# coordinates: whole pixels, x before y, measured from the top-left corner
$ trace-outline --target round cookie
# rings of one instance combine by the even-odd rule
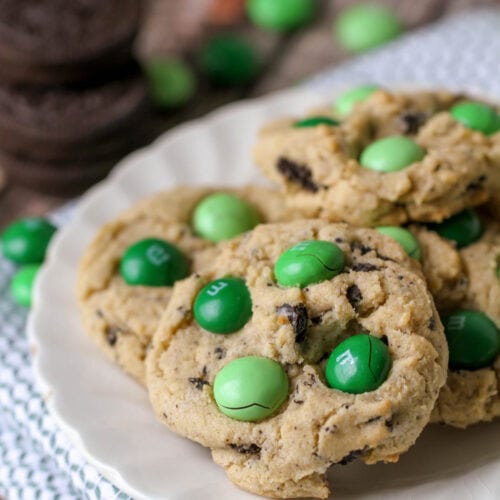
[[[345,221],[359,225],[399,225],[407,221],[439,221],[467,207],[478,205],[488,199],[488,180],[498,174],[489,155],[492,148],[492,139],[480,132],[473,131],[454,119],[447,110],[460,97],[441,93],[394,94],[379,89],[364,101],[357,104],[345,121],[338,126],[294,127],[295,120],[282,120],[263,129],[254,150],[255,160],[266,176],[282,185],[287,195],[287,202],[308,217],[320,217],[335,221]],[[378,140],[391,136],[401,137],[426,151],[423,158],[409,157],[410,162],[382,172],[363,166],[359,160],[366,148]],[[386,163],[390,158],[381,156]]]
[[[394,461],[412,445],[427,422],[446,375],[447,351],[441,323],[416,263],[397,243],[373,230],[316,220],[260,225],[246,235],[224,244],[211,268],[178,282],[151,345],[147,358],[147,384],[152,405],[159,420],[174,431],[211,448],[214,460],[225,469],[230,479],[243,489],[270,497],[328,497],[329,491],[325,474],[329,466],[359,457],[367,463]],[[325,364],[332,350],[343,341],[360,332],[388,347],[391,367],[386,380],[375,391],[353,394],[330,388],[325,380]],[[200,290],[209,283],[215,293],[225,275],[244,279],[253,302],[252,315],[240,331],[228,334],[212,333],[200,327],[193,316],[193,304]],[[311,277],[317,275],[306,266],[316,257],[338,273],[333,277],[301,287],[280,287],[275,276],[275,266],[280,256],[293,245],[306,259],[300,261],[301,270]],[[282,401],[283,384],[279,369],[273,368],[272,383],[261,391],[243,380],[230,387],[226,386],[227,379],[234,376],[233,362],[250,356],[267,359],[282,367],[288,381],[288,396]],[[340,269],[324,260],[325,254],[309,247],[310,240],[326,241],[338,246],[344,255],[344,266]],[[363,356],[370,352],[369,343],[362,346]],[[238,410],[239,420],[226,415]],[[247,397],[237,387],[249,387]],[[370,364],[369,355],[363,362]]]
[[[489,421],[496,417],[500,416],[500,354],[490,366],[472,370],[449,370],[447,381],[441,392],[432,416],[432,421],[443,423],[456,427],[463,428],[481,421]],[[477,242],[461,250],[460,254],[465,266],[468,278],[468,286],[465,298],[460,305],[460,309],[478,311],[484,314],[500,328],[500,277],[498,271],[500,263],[500,232],[496,224],[487,224],[484,236]]]
[[[209,195],[218,191],[212,188],[182,187],[169,191],[161,192],[137,204],[101,229],[85,253],[80,264],[77,291],[85,329],[107,355],[123,369],[144,384],[144,360],[149,342],[157,326],[158,321],[168,302],[173,288],[169,286],[128,286],[120,273],[119,265],[125,252],[132,244],[147,238],[156,238],[165,240],[179,248],[190,261],[189,271],[195,271],[211,262],[216,252],[213,243],[196,235],[191,224],[191,218],[196,206]],[[233,193],[255,207],[262,221],[274,221],[284,219],[287,215],[280,194],[262,187],[246,187],[248,188],[222,190],[227,193]]]

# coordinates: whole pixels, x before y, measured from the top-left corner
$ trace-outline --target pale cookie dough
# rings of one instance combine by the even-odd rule
[[[236,189],[219,189],[196,187],[181,187],[162,192],[138,203],[116,219],[103,227],[85,253],[80,264],[77,291],[85,329],[107,356],[118,364],[122,369],[140,382],[145,383],[144,363],[147,347],[171,295],[172,287],[128,286],[119,273],[119,262],[125,250],[136,241],[150,237],[164,239],[180,248],[192,261],[192,271],[211,261],[216,251],[213,244],[195,235],[190,225],[192,211],[201,199],[214,192],[231,192],[240,196],[255,206],[264,221],[277,221],[287,217],[287,212],[280,194],[267,188],[251,187]]]
[[[412,445],[426,424],[445,379],[448,356],[442,326],[418,266],[394,241],[372,230],[313,220],[259,226],[250,233],[224,245],[212,268],[178,282],[152,343],[147,358],[147,383],[151,402],[158,419],[172,430],[211,448],[214,460],[223,467],[232,481],[245,490],[274,498],[297,497],[325,498],[330,494],[325,473],[331,465],[345,462],[358,457],[367,463],[382,461],[393,462]],[[274,416],[260,422],[243,422],[231,419],[219,411],[213,396],[214,377],[230,361],[248,355],[262,356],[279,362],[286,371],[289,381],[289,396]],[[374,391],[355,395],[332,389],[326,385],[324,373],[326,358],[340,341],[361,331],[387,341],[393,364],[386,381]],[[197,293],[208,281],[227,275],[244,278],[251,294],[254,314],[240,331],[225,335],[209,333],[193,320],[192,306]],[[283,288],[277,284],[273,271],[274,264],[282,252],[298,242],[313,239],[334,242],[345,252],[345,268],[334,278],[302,288]]]
[[[500,355],[491,367],[474,370],[467,370],[449,371],[447,382],[441,392],[432,417],[433,421],[463,428],[481,421],[489,421],[496,417],[500,416]],[[500,264],[500,232],[493,232],[491,223],[486,229],[485,236],[478,242],[467,247],[460,251],[466,270],[469,282],[465,299],[461,305],[462,308],[477,310],[487,314],[500,328],[500,280],[497,275],[497,268]]]
[[[265,175],[282,186],[286,193],[288,203],[308,217],[319,217],[334,221],[345,221],[359,225],[401,224],[407,221],[440,221],[466,208],[485,202],[488,198],[490,178],[500,175],[491,158],[492,140],[482,133],[472,131],[453,119],[447,111],[431,112],[449,107],[458,98],[445,94],[441,97],[418,93],[408,96],[380,90],[356,107],[349,117],[339,126],[322,125],[300,128],[292,127],[294,120],[281,120],[262,129],[254,150],[255,160]],[[428,152],[424,158],[399,171],[382,173],[362,167],[358,161],[361,150],[372,141],[388,134],[402,135],[401,123],[406,123],[407,134]]]

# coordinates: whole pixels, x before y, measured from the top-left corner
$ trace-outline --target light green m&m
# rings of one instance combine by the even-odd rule
[[[456,104],[449,110],[455,120],[460,122],[470,129],[482,132],[487,135],[490,135],[500,130],[500,116],[495,109],[483,103],[467,101]]]
[[[189,262],[186,256],[175,246],[170,243],[160,239],[152,238],[148,238],[139,241],[128,247],[122,257],[120,264],[120,272],[123,279],[128,285],[137,286],[148,286],[152,287],[165,286],[172,286],[175,281],[182,279],[188,275],[189,271]]]
[[[31,264],[33,265],[28,265],[20,269],[13,277],[10,287],[11,294],[13,298],[18,304],[29,308],[32,304],[32,298],[33,286],[41,266],[38,264]]]
[[[248,321],[252,314],[252,302],[250,293],[243,279],[232,277],[227,277],[210,282],[197,294],[194,304],[193,311],[195,320],[201,327],[210,332],[220,334],[226,334],[233,333],[241,329]]]
[[[356,104],[365,100],[371,95],[379,89],[379,87],[375,85],[370,84],[368,85],[362,85],[346,91],[339,96],[334,103],[333,108],[334,113],[342,118],[348,116],[353,108]]]
[[[393,11],[385,7],[371,3],[361,3],[345,9],[338,15],[334,25],[334,31],[337,40],[346,50],[354,52],[360,52],[374,48],[397,37],[402,31],[402,25],[400,21]]]
[[[493,321],[486,315],[480,312],[468,310],[458,310],[443,319],[444,327],[449,349],[449,364],[452,369],[462,369],[473,370],[483,368],[491,365],[500,352],[500,332]]]
[[[280,364],[268,358],[252,356],[235,359],[228,364],[216,375],[214,383],[214,397],[221,412],[231,418],[242,421],[258,421],[271,416],[277,412],[287,398],[289,385],[287,374]]]
[[[429,228],[437,232],[440,236],[456,243],[457,248],[463,248],[477,241],[482,235],[483,229],[481,221],[475,210],[471,209],[467,209],[438,224],[429,224]]]
[[[386,380],[392,364],[390,353],[385,343],[375,337],[365,334],[359,334],[348,338],[339,344],[331,353],[326,364],[325,374],[327,382],[330,387],[347,393],[358,394],[375,390]]]
[[[412,140],[406,137],[400,136],[391,136],[377,140],[364,149],[360,157],[360,163],[363,167],[380,172],[393,172],[401,170],[418,161],[422,160],[425,155],[425,150]]]
[[[307,240],[299,243],[282,253],[276,262],[274,267],[274,271],[277,281],[281,286],[288,287],[293,287],[297,286],[302,288],[312,284],[330,279],[337,275],[343,270],[345,259],[342,251],[336,244],[326,241]]]
[[[192,218],[192,224],[196,233],[205,239],[214,242],[218,242],[232,238],[246,231],[253,229],[260,221],[259,215],[253,206],[235,195],[227,193],[215,193],[204,198],[195,208]]]
[[[417,260],[421,260],[421,249],[418,241],[413,234],[409,231],[407,229],[395,226],[380,226],[376,228],[378,232],[387,236],[393,239],[400,244],[408,255],[413,258]]]
[[[1,246],[4,257],[18,264],[33,264],[43,262],[50,241],[56,231],[56,227],[43,218],[25,218],[17,221],[8,226],[3,233],[1,237]]]
[[[247,13],[252,22],[264,29],[282,32],[296,29],[308,23],[314,15],[316,4],[315,0],[247,0],[246,5]]]
[[[339,122],[333,119],[327,117],[319,116],[314,116],[316,117],[311,117],[300,120],[296,122],[293,126],[296,128],[302,128],[313,127],[324,124],[330,126],[335,126],[339,125]]]

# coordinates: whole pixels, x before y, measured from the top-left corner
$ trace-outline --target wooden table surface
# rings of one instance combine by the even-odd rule
[[[187,106],[179,111],[154,115],[154,131],[158,134],[183,121],[200,116],[217,107],[237,99],[264,94],[274,90],[292,85],[308,76],[332,66],[350,57],[332,38],[332,24],[337,12],[344,7],[357,2],[350,0],[323,0],[321,4],[321,11],[316,20],[305,29],[283,36],[264,32],[253,27],[244,21],[231,29],[245,36],[255,44],[262,56],[264,64],[260,77],[250,86],[237,90],[216,90],[202,83],[194,100]],[[150,15],[146,17],[143,29],[138,41],[138,54],[143,58],[161,54],[181,53],[187,58],[193,58],[197,47],[207,35],[222,28],[208,25],[201,16],[202,8],[210,0],[151,0]],[[498,4],[500,0],[388,0],[379,2],[391,6],[400,15],[408,31],[466,8]],[[0,229],[18,216],[42,214],[68,201],[69,196],[49,196],[37,193],[24,187],[9,183],[8,178],[0,195]],[[227,4],[239,0],[225,0]],[[178,31],[169,28],[176,26]]]

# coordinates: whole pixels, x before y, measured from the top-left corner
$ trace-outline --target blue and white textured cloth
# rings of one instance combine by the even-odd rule
[[[10,500],[51,499],[123,499],[128,498],[87,463],[55,424],[46,409],[42,398],[34,384],[27,341],[24,333],[27,313],[12,302],[7,291],[15,268],[0,257],[0,497]],[[500,9],[475,11],[463,14],[410,34],[387,46],[316,76],[305,85],[327,94],[329,89],[359,83],[439,85],[479,92],[500,98]],[[67,208],[55,215],[61,225],[71,216],[71,209]]]

